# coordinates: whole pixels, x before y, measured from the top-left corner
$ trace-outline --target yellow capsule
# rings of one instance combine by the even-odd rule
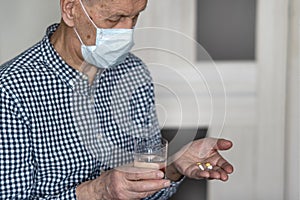
[[[205,164],[206,167],[208,167],[212,165],[208,162],[206,163]]]
[[[207,162],[205,165],[207,169],[211,170],[212,168],[213,170],[213,165],[212,167],[211,163]]]

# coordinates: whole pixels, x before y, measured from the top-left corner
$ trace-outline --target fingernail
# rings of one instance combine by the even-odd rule
[[[164,173],[162,171],[158,171],[160,172],[157,172],[157,177],[159,178],[163,178],[164,177]]]
[[[168,181],[164,183],[164,187],[169,187],[170,185],[170,181]]]

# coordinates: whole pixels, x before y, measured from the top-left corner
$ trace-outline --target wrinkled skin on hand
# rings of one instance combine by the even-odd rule
[[[119,200],[128,200],[141,199],[150,196],[155,193],[162,189],[170,186],[170,181],[163,179],[164,173],[158,170],[153,170],[137,168],[132,167],[128,166],[123,167],[104,172],[97,179],[86,182],[78,186],[76,193],[79,200]]]
[[[204,139],[197,140],[187,145],[181,149],[181,151],[176,154],[173,159],[173,164],[179,173],[193,179],[200,179],[204,178],[209,179],[215,179],[224,181],[228,181],[229,176],[227,176],[233,172],[233,166],[220,155],[219,151],[225,150],[229,150],[232,146],[232,142],[224,139],[206,138]],[[200,170],[197,164],[196,163],[200,162],[204,164],[208,162],[213,166],[213,169],[209,170],[208,169],[204,170]]]

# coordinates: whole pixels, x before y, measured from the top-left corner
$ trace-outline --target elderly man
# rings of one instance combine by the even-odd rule
[[[150,75],[145,66],[139,59],[129,52],[133,44],[133,31],[139,15],[146,8],[147,0],[60,0],[62,16],[61,23],[50,26],[43,40],[17,57],[0,67],[0,112],[0,199],[76,199],[80,200],[105,199],[167,199],[173,194],[184,176],[195,179],[208,178],[226,181],[233,168],[217,151],[231,149],[232,143],[226,140],[209,138],[193,142],[177,154],[167,168],[167,180],[161,170],[144,171],[125,164],[132,163],[134,139],[144,134],[156,141],[161,137],[155,112],[153,88]],[[201,163],[209,163],[208,167]]]

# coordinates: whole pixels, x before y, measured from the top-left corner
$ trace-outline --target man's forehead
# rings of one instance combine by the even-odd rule
[[[121,7],[131,5],[139,6],[137,5],[143,5],[147,3],[147,0],[86,0],[86,1],[91,3],[100,5],[103,9],[105,7],[110,8],[117,7],[115,6]]]
[[[140,11],[144,10],[147,4],[147,0],[89,0],[87,1],[92,1],[94,2],[92,6],[97,8],[96,9],[98,10],[101,15],[108,17],[108,16],[117,14],[124,15],[138,14]]]

